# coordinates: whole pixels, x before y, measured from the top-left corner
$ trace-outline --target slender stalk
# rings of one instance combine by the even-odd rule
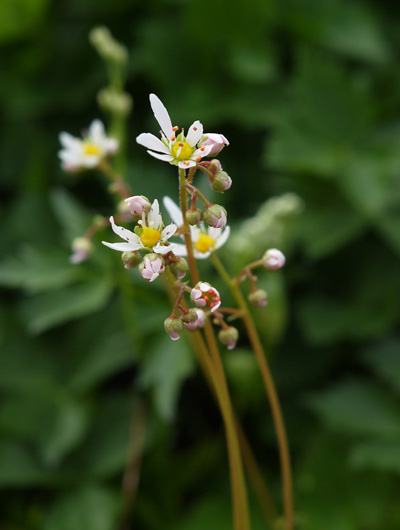
[[[204,328],[211,359],[206,348],[202,355],[204,364],[209,374],[218,399],[225,426],[230,466],[233,503],[234,530],[250,530],[250,523],[246,488],[241,456],[230,397],[219,354],[218,348],[211,323],[207,320]],[[179,173],[180,205],[184,222],[184,236],[191,276],[193,284],[199,283],[200,278],[193,252],[193,246],[190,231],[190,227],[185,216],[188,206],[185,170],[180,168]],[[200,331],[195,334],[201,337]]]
[[[211,260],[223,279],[229,287],[238,305],[243,312],[243,319],[247,332],[248,336],[258,362],[267,396],[269,400],[277,437],[280,459],[281,470],[283,486],[283,493],[285,520],[285,526],[286,530],[293,530],[294,517],[292,477],[289,449],[286,432],[282,413],[276,389],[267,360],[252,317],[250,313],[246,302],[236,282],[232,281],[225,268],[214,252],[211,256]]]

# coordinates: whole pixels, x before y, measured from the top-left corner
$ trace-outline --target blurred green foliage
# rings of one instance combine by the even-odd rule
[[[6,530],[112,530],[126,513],[119,490],[126,461],[141,458],[140,440],[146,431],[141,480],[132,527],[146,529],[231,529],[228,472],[221,421],[185,339],[172,343],[161,326],[170,309],[160,282],[150,285],[121,267],[119,256],[100,245],[109,233],[98,234],[95,255],[86,263],[73,267],[68,260],[71,239],[83,233],[96,213],[108,215],[114,210],[103,178],[93,172],[78,177],[63,175],[57,159],[58,133],[63,129],[75,135],[101,114],[96,105],[97,92],[106,82],[105,68],[87,40],[93,26],[105,23],[131,53],[126,85],[135,102],[130,125],[128,178],[135,192],[153,198],[177,193],[172,169],[149,158],[133,141],[137,133],[156,130],[147,95],[154,91],[163,100],[177,124],[188,124],[199,117],[207,130],[222,132],[232,143],[219,157],[235,183],[223,199],[235,235],[222,257],[233,251],[234,274],[247,259],[258,259],[262,245],[280,246],[287,255],[287,267],[277,275],[260,275],[260,286],[269,291],[269,306],[255,314],[268,347],[287,422],[295,473],[295,501],[299,530],[397,530],[400,526],[398,498],[400,466],[400,339],[398,331],[400,308],[400,97],[398,8],[386,1],[336,0],[254,0],[250,2],[159,0],[147,3],[123,0],[103,1],[4,0],[0,6],[0,93],[1,133],[0,332],[0,528]],[[255,363],[244,338],[236,351],[223,353],[233,397],[277,504],[281,502],[275,439]],[[292,211],[276,208],[290,192],[297,205]],[[252,498],[254,529],[266,527]]]

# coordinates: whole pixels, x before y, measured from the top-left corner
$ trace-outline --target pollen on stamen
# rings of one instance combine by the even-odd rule
[[[185,164],[183,165],[189,166],[189,162],[187,161],[182,162]]]
[[[205,150],[205,146],[203,144],[200,148],[201,151],[204,151]]]
[[[180,128],[177,126],[175,126],[171,129],[175,132]]]
[[[197,131],[197,127],[193,127],[193,130],[196,131]]]
[[[197,156],[196,158],[196,162],[200,162],[201,160],[201,156]]]
[[[173,135],[172,137],[171,135],[171,141],[175,141],[176,139],[177,138]]]

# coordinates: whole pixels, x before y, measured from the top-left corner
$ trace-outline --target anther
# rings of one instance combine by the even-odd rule
[[[201,160],[201,156],[197,156],[196,158],[196,162],[200,162]]]
[[[176,132],[179,128],[178,126],[175,126],[171,129]]]
[[[171,141],[175,141],[176,139],[177,138],[173,135],[172,137],[171,135]]]
[[[197,127],[193,127],[193,130],[196,131],[197,131]]]
[[[203,144],[200,148],[201,151],[204,151],[205,150],[205,146]]]
[[[178,145],[181,147],[185,146],[184,145],[184,143],[180,142]]]

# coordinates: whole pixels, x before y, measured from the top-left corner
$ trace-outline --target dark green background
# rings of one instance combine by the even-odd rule
[[[177,124],[186,127],[199,118],[207,131],[224,133],[232,143],[220,157],[234,184],[220,200],[228,210],[230,226],[253,242],[245,258],[232,239],[233,265],[239,268],[247,258],[256,259],[268,244],[280,245],[287,255],[287,268],[276,275],[260,273],[260,284],[270,292],[269,307],[257,313],[283,405],[291,446],[295,476],[295,501],[299,530],[397,530],[400,526],[399,490],[400,456],[400,340],[398,331],[400,298],[400,54],[399,11],[389,3],[348,0],[252,0],[248,3],[224,0],[102,1],[1,0],[0,9],[1,194],[0,281],[3,287],[0,309],[0,528],[6,530],[110,530],[116,528],[121,511],[120,486],[132,419],[137,433],[130,438],[134,453],[143,428],[142,415],[145,409],[147,434],[133,528],[148,530],[231,529],[229,478],[221,420],[185,340],[170,342],[161,325],[170,312],[160,281],[150,285],[121,267],[119,255],[101,246],[100,239],[115,240],[108,230],[97,237],[95,257],[82,266],[72,267],[68,261],[70,240],[82,234],[96,212],[109,216],[113,207],[104,178],[94,172],[72,177],[61,172],[57,157],[59,131],[64,130],[76,135],[96,117],[104,119],[96,104],[96,92],[107,83],[104,65],[88,42],[88,32],[98,24],[106,25],[130,52],[126,86],[135,103],[129,127],[127,177],[135,193],[159,199],[166,193],[176,198],[175,170],[149,157],[133,140],[142,131],[158,132],[147,99],[154,91],[166,105]],[[236,351],[223,353],[234,399],[278,506],[281,502],[278,458],[271,420],[254,363],[243,336]],[[255,236],[242,225],[269,197],[295,192],[303,205],[295,216],[280,212]],[[254,528],[265,528],[253,498]],[[212,271],[203,263],[204,275]]]

